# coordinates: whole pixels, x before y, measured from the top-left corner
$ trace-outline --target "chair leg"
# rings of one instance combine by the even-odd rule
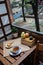
[[[38,49],[37,51],[38,48],[38,44],[36,47],[34,59],[34,64],[32,65],[37,65],[36,62],[37,64],[36,60],[37,62],[37,57],[36,59],[37,55]]]

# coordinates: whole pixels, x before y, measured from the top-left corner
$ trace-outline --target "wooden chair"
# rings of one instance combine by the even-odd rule
[[[32,65],[43,65],[43,44],[42,44],[38,42],[36,48],[34,59],[34,64]]]

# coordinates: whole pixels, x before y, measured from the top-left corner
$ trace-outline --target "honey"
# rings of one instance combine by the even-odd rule
[[[16,47],[12,50],[14,51],[18,51],[19,49],[19,47]]]

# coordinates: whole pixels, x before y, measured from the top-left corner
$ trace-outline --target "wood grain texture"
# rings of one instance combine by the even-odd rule
[[[12,63],[14,63],[16,61],[13,57],[9,56],[7,56],[6,59],[10,61]]]
[[[39,51],[43,51],[43,44],[39,44],[38,49]]]
[[[3,44],[4,43],[0,44],[0,59],[2,62],[3,64],[4,62],[4,65],[11,65],[9,64],[14,65],[19,65],[23,60],[27,58],[27,56],[28,56],[36,49],[36,45],[31,48],[29,48],[31,49],[25,52],[22,52],[21,54],[16,57],[13,57],[9,56],[3,57]],[[10,40],[10,42],[11,42],[11,41]],[[5,63],[6,61],[6,64]]]
[[[34,64],[32,65],[38,65],[40,60],[41,61],[43,62],[43,44],[42,44],[38,42],[36,48],[34,59]]]
[[[13,57],[9,56],[8,56],[4,58],[7,58],[5,59],[11,62],[12,63],[16,61]],[[0,49],[0,53],[3,57],[3,51],[4,50]]]
[[[4,55],[3,54],[3,50],[1,49],[0,49],[0,54]]]
[[[11,65],[11,63],[5,59],[1,54],[0,56],[0,61],[3,62],[4,65]]]
[[[33,46],[30,50],[23,54],[16,62],[18,65],[28,56],[36,49],[36,46]],[[12,64],[14,65],[14,63]]]
[[[15,59],[17,60],[21,57],[19,56],[15,57]]]
[[[20,56],[21,56],[25,53],[21,53]]]

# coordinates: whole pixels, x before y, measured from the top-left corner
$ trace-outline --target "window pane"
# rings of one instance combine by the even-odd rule
[[[33,19],[27,19],[27,20],[26,24],[22,27],[30,30],[36,31],[35,22],[35,20]]]
[[[9,19],[8,16],[4,16],[2,17],[1,17],[3,25],[5,25],[9,23]]]
[[[11,0],[13,1],[10,0],[11,8],[12,8],[12,12],[16,14],[18,11],[19,15],[17,16],[22,16],[22,0]],[[29,0],[26,1],[24,3],[24,11],[26,16],[35,16],[33,14],[32,5],[28,4],[25,3]],[[15,17],[14,16],[14,18],[15,18]]]
[[[43,1],[41,0],[39,0],[38,5],[39,14],[39,18],[43,19]]]
[[[1,28],[0,31],[0,39],[3,35],[3,32]]]
[[[40,19],[39,21],[40,27],[40,31],[43,32],[43,19]]]
[[[19,26],[19,27],[31,30],[36,31],[36,29],[35,20],[31,18],[26,18],[26,22],[23,22],[23,18],[18,18],[18,20],[17,18],[13,24],[14,25]]]
[[[39,0],[38,4],[39,6],[38,5],[39,15],[39,20],[40,28],[40,32],[43,32],[43,0]]]
[[[12,8],[12,12],[15,13],[19,11],[20,11],[21,6],[20,8],[19,3],[21,3],[21,0],[10,0],[11,8]]]
[[[11,30],[10,26],[7,26],[4,28],[6,33],[7,34],[11,32]]]
[[[6,9],[5,4],[0,4],[0,14],[2,14],[7,13]]]
[[[0,1],[4,1],[5,0],[0,0]]]
[[[12,38],[12,34],[11,34],[7,36],[7,39],[11,39]]]
[[[10,0],[11,6],[12,11],[14,19],[15,19],[15,22],[12,24],[18,26],[22,28],[26,28],[27,29],[36,31],[36,27],[34,18],[32,18],[30,17],[34,17],[33,12],[32,5],[28,4],[25,3],[27,2],[24,2],[24,10],[25,16],[31,16],[29,17],[31,18],[27,17],[29,18],[26,18],[26,22],[22,22],[24,21],[22,15],[23,17],[22,8],[22,0],[11,0],[13,1]],[[24,1],[29,1],[30,0],[26,0]]]
[[[5,38],[4,38],[0,40],[0,44],[1,43],[6,40],[5,39]]]
[[[25,15],[28,16],[30,15],[33,16],[33,12],[32,5],[28,4],[25,4]]]

